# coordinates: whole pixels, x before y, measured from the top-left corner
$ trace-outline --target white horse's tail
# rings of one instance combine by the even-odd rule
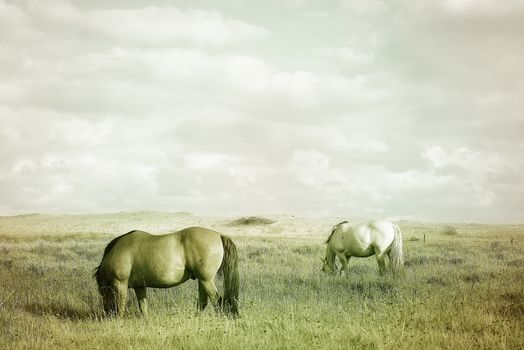
[[[391,247],[390,252],[390,256],[393,269],[394,272],[397,272],[403,268],[404,264],[402,234],[400,229],[397,224],[393,224],[394,230],[394,238]]]

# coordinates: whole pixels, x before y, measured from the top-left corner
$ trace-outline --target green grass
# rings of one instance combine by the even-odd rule
[[[320,273],[325,235],[297,237],[275,236],[232,236],[240,252],[241,298],[241,318],[234,320],[215,314],[211,308],[202,313],[196,313],[197,288],[195,280],[171,289],[147,291],[151,318],[142,320],[132,290],[124,319],[104,319],[92,273],[106,244],[115,234],[90,233],[72,234],[25,234],[0,232],[0,349],[29,348],[33,349],[66,348],[102,349],[107,348],[246,349],[309,348],[344,349],[352,348],[391,349],[463,348],[508,349],[524,348],[524,234],[521,226],[459,225],[455,236],[442,235],[432,225],[400,223],[404,234],[406,265],[404,274],[380,276],[374,258],[352,259],[348,276],[331,276]]]

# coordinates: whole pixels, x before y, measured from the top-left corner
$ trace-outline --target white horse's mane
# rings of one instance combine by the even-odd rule
[[[344,221],[343,221],[333,226],[332,230],[330,234],[325,242],[325,243],[329,243],[329,242],[338,226],[339,226],[345,223],[346,223],[350,222],[346,220]]]

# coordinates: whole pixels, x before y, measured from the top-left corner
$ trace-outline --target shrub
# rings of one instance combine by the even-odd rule
[[[241,225],[269,225],[275,222],[276,221],[272,220],[266,218],[260,217],[253,216],[249,217],[243,217],[233,221],[229,223],[234,226]]]
[[[441,234],[446,235],[453,236],[451,235],[456,235],[458,234],[457,229],[449,225],[445,225],[441,230]]]

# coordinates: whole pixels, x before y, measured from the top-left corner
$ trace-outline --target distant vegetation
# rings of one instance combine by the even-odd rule
[[[241,225],[269,225],[276,222],[276,221],[269,219],[261,217],[253,216],[249,216],[251,217],[243,217],[238,219],[231,222],[230,225],[236,225],[234,226]]]
[[[456,235],[458,234],[457,229],[450,225],[446,225],[442,227],[440,231],[441,234],[451,236]]]
[[[24,218],[37,217],[43,215],[39,213],[28,213],[26,214],[22,214],[6,216],[0,216],[2,218],[20,218],[18,219]]]

